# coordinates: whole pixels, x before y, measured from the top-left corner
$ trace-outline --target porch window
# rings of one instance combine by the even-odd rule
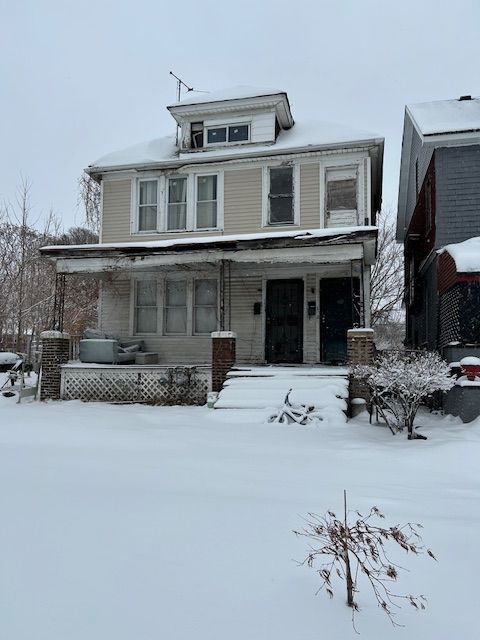
[[[194,284],[194,291],[193,322],[195,334],[208,334],[217,329],[217,281],[212,279],[197,279]]]
[[[187,188],[187,177],[176,177],[168,179],[168,195],[167,218],[167,230],[177,230],[181,231],[186,229]]]
[[[187,282],[184,280],[166,280],[165,287],[165,334],[187,334]]]
[[[328,169],[326,175],[326,202],[327,224],[331,226],[336,226],[355,224],[357,220],[357,168],[336,168],[334,169]]]
[[[157,282],[153,279],[146,279],[144,280],[137,280],[135,288],[135,334],[150,333],[157,333]]]
[[[157,180],[143,180],[139,182],[138,229],[140,231],[156,231],[157,227],[158,197],[158,184]]]
[[[217,175],[197,175],[196,194],[196,229],[208,229],[217,227]]]
[[[294,224],[293,169],[293,167],[291,167],[272,167],[269,171],[269,187],[268,224],[273,225]]]

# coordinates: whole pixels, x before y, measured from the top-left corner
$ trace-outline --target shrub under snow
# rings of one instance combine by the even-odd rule
[[[358,365],[351,370],[353,376],[362,380],[368,385],[372,398],[372,402],[390,428],[400,430],[407,427],[409,439],[415,437],[413,430],[414,420],[420,405],[424,399],[436,391],[447,391],[455,384],[448,365],[436,352],[406,352],[394,351],[382,355],[371,365]]]

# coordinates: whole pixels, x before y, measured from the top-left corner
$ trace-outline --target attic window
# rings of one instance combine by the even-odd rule
[[[204,143],[204,126],[203,122],[195,122],[191,124],[191,135],[192,145],[191,145],[193,149],[198,148],[202,148]]]
[[[244,142],[249,140],[249,132],[250,128],[249,124],[237,124],[235,125],[229,125],[207,128],[207,144],[212,145],[230,143]]]

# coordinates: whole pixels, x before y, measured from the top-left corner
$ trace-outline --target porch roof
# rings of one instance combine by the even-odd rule
[[[103,271],[138,268],[143,269],[162,265],[189,264],[227,260],[235,262],[278,262],[301,263],[342,262],[354,259],[364,259],[368,265],[375,261],[377,228],[372,226],[358,226],[323,229],[295,230],[290,231],[178,238],[154,241],[146,241],[92,244],[86,245],[60,245],[43,247],[40,251],[46,257],[56,261],[58,272],[69,273]]]

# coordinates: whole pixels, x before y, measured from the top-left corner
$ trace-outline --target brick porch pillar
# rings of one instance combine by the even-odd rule
[[[70,337],[68,333],[57,331],[45,331],[41,333],[42,347],[41,381],[40,390],[40,399],[60,399],[61,375],[61,365],[69,361],[69,351]]]
[[[227,376],[228,371],[233,367],[236,357],[236,333],[229,331],[218,331],[211,334],[212,342],[212,391],[219,392],[222,388]]]
[[[352,366],[359,364],[363,364],[367,365],[373,363],[375,350],[374,345],[374,333],[373,329],[363,328],[351,329],[347,331],[347,357],[349,365]],[[349,383],[349,397],[350,401],[354,398],[364,398],[369,404],[370,396],[367,385],[359,380],[350,376]]]

